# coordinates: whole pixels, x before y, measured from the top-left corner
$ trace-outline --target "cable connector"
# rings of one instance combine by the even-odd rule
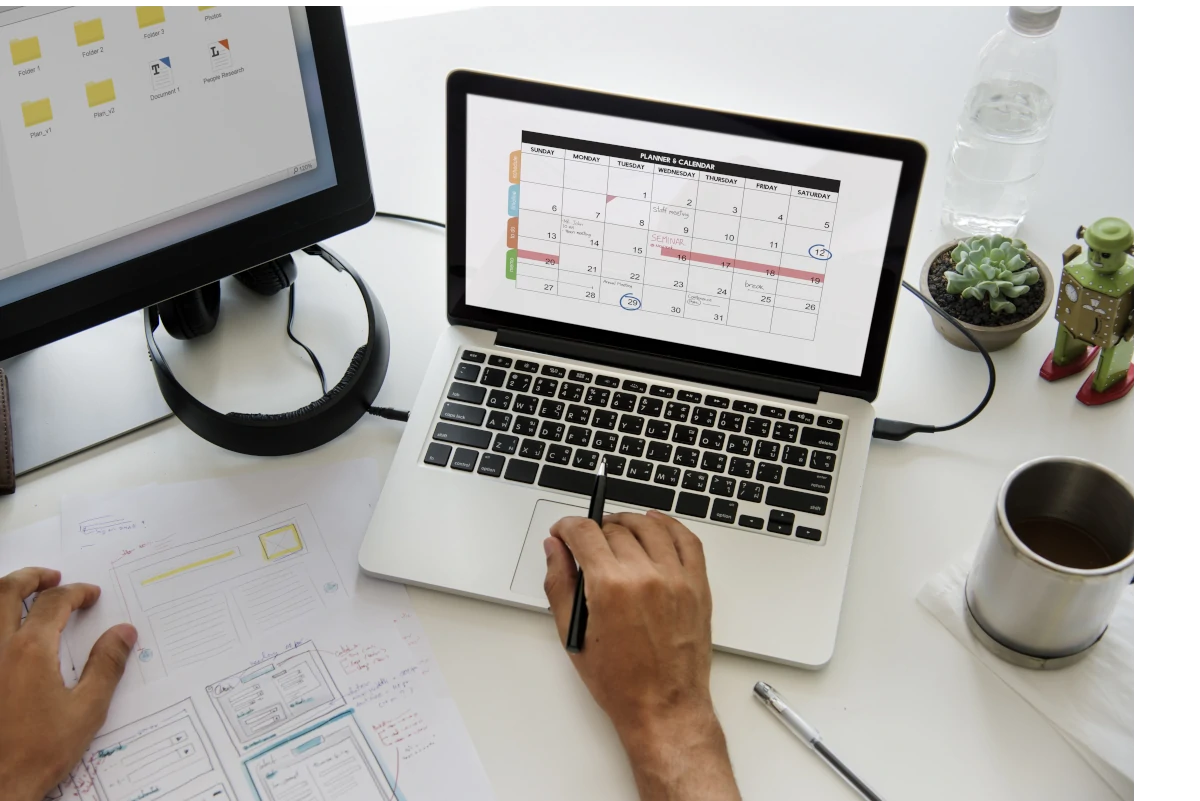
[[[873,438],[891,441],[898,441],[903,440],[915,433],[934,433],[936,427],[925,424],[920,424],[881,418],[877,418],[874,422],[872,433]]]
[[[409,412],[394,409],[387,407],[370,406],[367,410],[369,414],[383,418],[403,422],[409,421]]]

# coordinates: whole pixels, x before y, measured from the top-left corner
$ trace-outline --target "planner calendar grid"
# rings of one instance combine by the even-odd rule
[[[520,150],[510,154],[506,275],[518,289],[600,304],[810,340],[815,339],[836,213],[840,181],[525,131]]]

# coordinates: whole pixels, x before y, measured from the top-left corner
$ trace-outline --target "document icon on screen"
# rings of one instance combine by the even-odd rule
[[[24,102],[21,105],[25,128],[41,124],[52,120],[52,113],[50,100],[48,97],[39,100]]]
[[[82,46],[104,40],[104,32],[101,18],[97,18],[92,20],[75,22],[74,26],[77,45]]]
[[[170,57],[163,57],[149,62],[149,67],[152,91],[158,91],[171,87],[174,83],[173,72]]]
[[[140,6],[135,9],[139,28],[143,28],[151,26],[163,24],[165,21],[165,12],[164,7]]]
[[[110,103],[114,102],[116,98],[113,80],[111,78],[96,82],[86,82],[85,89],[89,107]]]
[[[223,39],[209,44],[208,48],[211,67],[213,72],[217,72],[230,66],[232,62],[229,40]]]
[[[13,64],[18,65],[41,58],[41,53],[38,37],[34,36],[24,39],[14,39],[10,40],[10,50],[12,57]]]

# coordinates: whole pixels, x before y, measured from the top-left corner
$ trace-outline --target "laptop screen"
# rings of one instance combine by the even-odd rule
[[[902,161],[497,98],[467,95],[466,302],[472,306],[861,377],[901,173]]]

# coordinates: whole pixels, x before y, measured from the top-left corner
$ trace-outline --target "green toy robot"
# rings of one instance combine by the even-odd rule
[[[1064,266],[1055,315],[1059,326],[1054,349],[1041,367],[1040,376],[1049,381],[1055,381],[1085,370],[1099,354],[1099,365],[1076,395],[1079,401],[1092,407],[1125,397],[1133,386],[1134,287],[1133,230],[1129,224],[1117,218],[1106,217],[1085,228],[1081,226],[1075,235],[1087,245],[1086,253],[1077,243],[1063,253]]]

